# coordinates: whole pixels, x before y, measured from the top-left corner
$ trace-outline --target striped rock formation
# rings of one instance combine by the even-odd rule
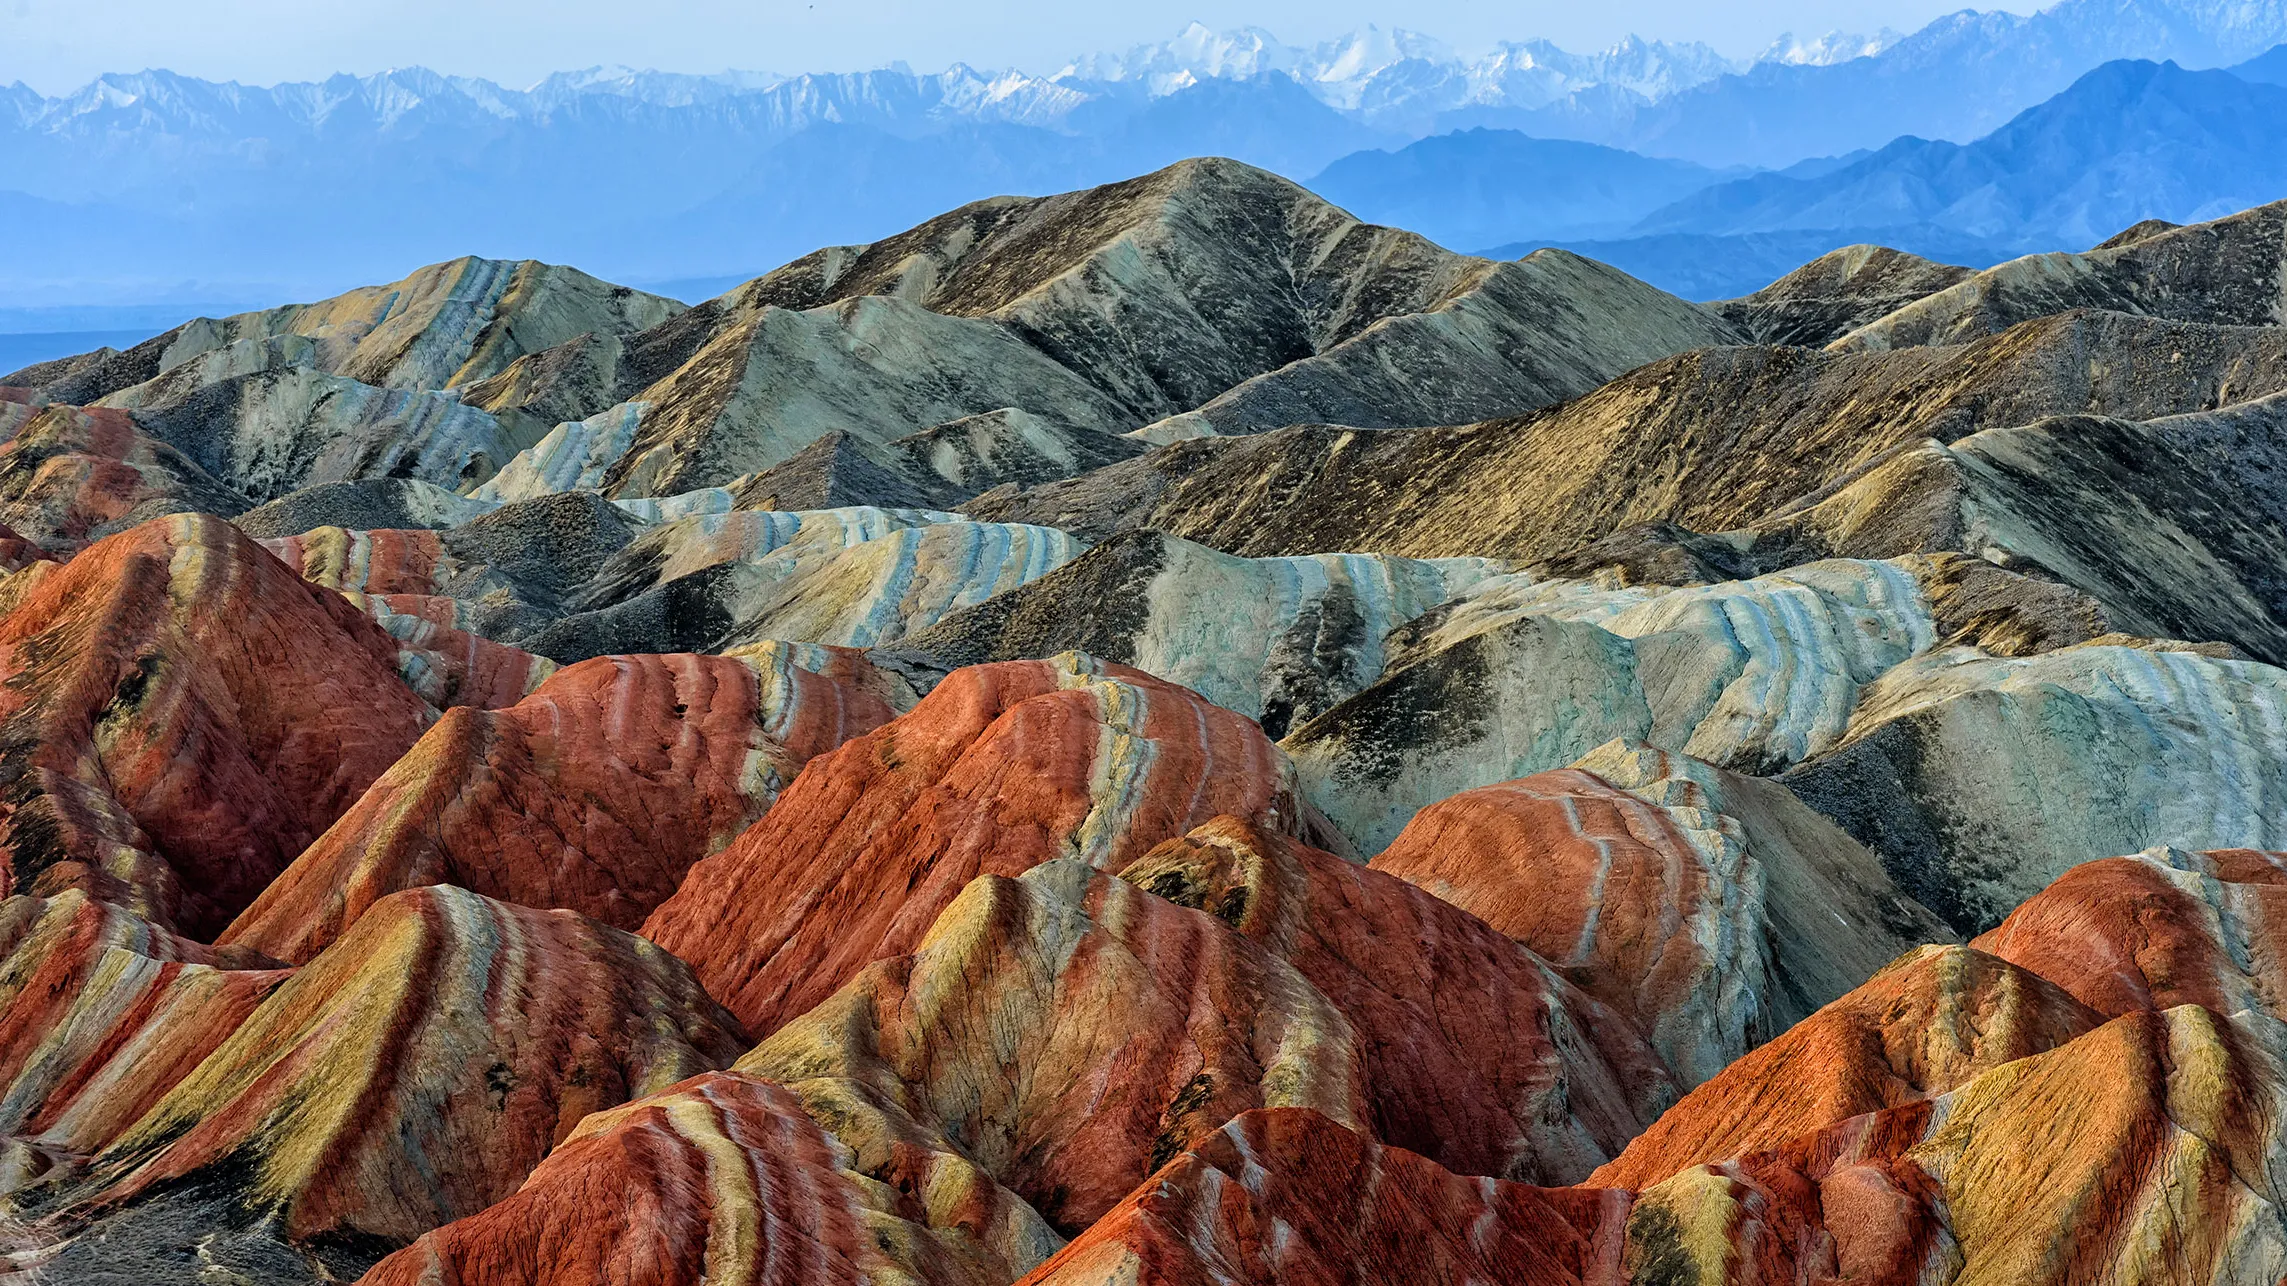
[[[1123,533],[1044,577],[906,635],[896,646],[928,654],[950,667],[1083,651],[1187,686],[1216,704],[1258,718],[1274,739],[1379,678],[1387,658],[1383,640],[1393,629],[1506,569],[1484,559],[1413,560],[1345,554],[1246,560],[1155,532]]]
[[[961,521],[959,515],[926,510],[858,507],[811,511],[766,511],[744,510],[693,515],[667,521],[641,534],[606,562],[586,591],[583,607],[608,607],[670,582],[730,563],[759,563],[777,551],[796,542],[814,558],[916,526]]]
[[[1003,663],[959,670],[899,719],[812,762],[768,814],[723,851],[700,862],[644,925],[643,934],[689,962],[707,987],[758,1034],[766,1034],[821,1002],[871,962],[912,952],[941,911],[979,874],[1015,876],[1045,861],[1070,856],[1115,871],[1160,842],[1220,814],[1238,815],[1282,831],[1305,831],[1310,822],[1288,765],[1252,722],[1139,672],[1069,653],[1049,661]]]
[[[397,642],[398,671],[405,684],[439,711],[461,705],[481,709],[497,709],[519,703],[559,668],[556,662],[477,635],[453,624],[464,617],[457,600],[425,595],[380,595],[351,592],[343,596]]]
[[[1371,865],[1470,912],[1537,953],[1637,1024],[1686,1088],[1707,1081],[1748,1051],[1797,1024],[1921,942],[1951,937],[1944,923],[1900,893],[1873,854],[1776,785],[1667,752],[1614,743],[1568,768],[1461,793],[1425,808]]]
[[[529,911],[445,887],[404,891],[380,902],[325,954],[297,972],[82,1173],[26,1194],[22,1204],[66,1240],[49,1269],[62,1280],[114,1281],[138,1270],[166,1280],[213,1265],[263,1281],[359,1272],[383,1251],[511,1196],[538,1162],[588,1115],[728,1063],[745,1044],[734,1020],[712,1003],[679,962],[647,943],[565,911]]]
[[[2158,847],[2134,856],[2093,861],[2073,868],[1972,944],[2045,977],[2107,1017],[2192,1003],[2226,1014],[2250,1009],[2277,1018],[2287,1013],[2287,968],[2272,928],[2287,914],[2287,857],[2245,850],[2198,853]]]
[[[400,890],[447,882],[520,907],[570,909],[617,928],[633,929],[674,890],[692,864],[734,838],[765,811],[810,758],[889,721],[892,711],[859,675],[870,668],[857,656],[782,646],[748,658],[677,655],[604,658],[561,670],[520,703],[501,711],[455,710],[445,716],[226,930],[222,938],[295,963],[314,958],[379,901]]]
[[[2276,326],[2287,321],[2274,286],[2283,266],[2282,241],[2287,238],[2287,203],[2272,203],[2206,223],[2163,230],[2151,236],[2082,253],[2029,256],[1983,271],[1854,330],[1832,344],[1839,351],[1876,351],[1926,345],[1958,345],[2005,329],[2023,320],[2078,308],[2244,326]]]
[[[151,435],[172,443],[251,500],[275,500],[306,486],[374,477],[414,477],[452,490],[488,477],[514,455],[519,446],[498,421],[445,390],[377,386],[315,368],[324,346],[296,336],[285,340],[243,340],[175,366],[145,383],[113,393],[96,405],[129,410]]]
[[[1382,1146],[1315,1111],[1275,1108],[1239,1115],[1159,1171],[1068,1247],[1025,1279],[1022,1286],[1098,1286],[1119,1281],[1187,1286],[1305,1282],[1365,1286],[1398,1282],[1470,1282],[1496,1286],[1563,1286],[1619,1281],[1629,1195],[1588,1189],[1542,1189],[1511,1182],[1463,1178],[1403,1149]]]
[[[53,400],[85,404],[157,377],[162,373],[242,343],[307,340],[312,368],[385,389],[443,389],[486,379],[522,356],[590,333],[624,334],[663,322],[682,309],[669,300],[605,283],[576,270],[530,261],[498,261],[464,258],[427,267],[396,283],[362,288],[328,300],[219,319],[199,318],[133,348],[80,366],[41,390]]]
[[[397,644],[339,595],[311,586],[219,518],[184,516],[156,521],[108,539],[41,577],[17,597],[0,627],[0,833],[14,890],[51,894],[76,886],[194,937],[211,937],[417,740],[435,715],[397,676]]]
[[[446,549],[440,532],[431,529],[389,530],[350,530],[335,526],[322,526],[284,537],[263,539],[259,543],[309,582],[338,591],[385,595],[441,595],[463,569],[458,559]]]
[[[1742,771],[1769,772],[1817,753],[1843,738],[1861,687],[1936,641],[1928,603],[1910,569],[1895,563],[1823,562],[1743,582],[1684,588],[1502,578],[1409,624],[1393,636],[1391,667],[1374,685],[1293,731],[1284,741],[1316,804],[1365,852],[1385,847],[1420,807],[1464,790],[1561,766],[1616,737],[1644,741]]]
[[[250,509],[233,521],[251,536],[267,541],[306,533],[325,526],[353,531],[404,530],[453,527],[473,520],[499,507],[494,502],[477,500],[414,478],[368,478],[350,482],[318,484]]]
[[[1940,650],[1900,666],[1866,689],[1841,745],[1785,774],[1784,783],[1878,852],[1907,892],[1965,933],[1988,929],[2075,864],[2166,843],[2188,848],[2287,848],[2287,672],[2255,662],[2215,658],[2168,645],[2129,646],[2098,642],[2026,658],[1994,658],[1964,647]]]
[[[1075,859],[1047,863],[1017,878],[982,875],[950,903],[913,954],[874,962],[829,1000],[765,1038],[736,1068],[784,1084],[856,1151],[858,1168],[893,1187],[911,1188],[919,1178],[904,1169],[913,1136],[930,1140],[1028,1201],[1060,1234],[1075,1235],[1108,1211],[1146,1176],[1241,1112],[1264,1106],[1310,1107],[1360,1127],[1367,1117],[1359,1037],[1341,1013],[1290,965],[1212,917],[1152,896]]]
[[[1980,950],[1932,945],[1902,957],[1860,987],[1738,1060],[1687,1095],[1589,1181],[1595,1184],[1641,1191],[1691,1167],[1775,1149],[1847,1119],[1935,1097],[2007,1063],[2064,1045],[2101,1025],[2107,1017],[2085,1006],[2057,985]]]
[[[714,1072],[587,1118],[538,1166],[516,1194],[478,1214],[442,1227],[387,1258],[359,1280],[361,1286],[698,1286],[736,1280],[764,1286],[857,1286],[893,1282],[927,1286],[1001,1286],[1027,1266],[1003,1263],[978,1242],[968,1219],[937,1231],[921,1194],[896,1191],[853,1172],[850,1151],[803,1113],[799,1100],[779,1086],[733,1072]]]
[[[1848,1281],[2049,1284],[2093,1282],[2271,1282],[2287,1273],[2287,1226],[2275,1185],[2283,1150],[2281,1090],[2287,1029],[2258,1013],[2227,1017],[2190,1005],[2123,1016],[2055,1049],[1993,1068],[1937,1098],[1857,1117],[1773,1149],[1685,1170],[1641,1192],[1629,1217],[1626,1259],[1628,1279],[1706,1283],[1844,1280]]]
[[[1210,913],[1290,963],[1351,1022],[1363,1056],[1370,1116],[1359,1124],[1382,1142],[1416,1151],[1452,1171],[1547,1183],[1573,1183],[1639,1133],[1673,1099],[1674,1087],[1658,1057],[1622,1016],[1581,992],[1544,961],[1470,915],[1406,883],[1232,818],[1220,818],[1153,849],[1119,877],[1167,900]]]
[[[1059,530],[1038,526],[955,522],[912,527],[820,557],[796,557],[792,546],[762,566],[763,585],[737,595],[727,607],[737,621],[725,640],[734,644],[782,638],[851,648],[892,644],[912,631],[935,624],[949,614],[1036,580],[1084,553],[1088,546]]]
[[[19,895],[0,902],[0,1135],[24,1140],[21,1164],[2,1187],[17,1188],[55,1160],[90,1154],[111,1143],[221,1043],[288,974],[245,966],[268,964],[249,952],[208,949],[153,927],[132,913],[70,891],[48,900]]]
[[[463,704],[489,710],[516,703],[556,669],[555,663],[463,629],[467,614],[445,591],[467,570],[433,529],[350,530],[328,526],[258,542],[312,584],[340,591],[399,642],[399,668],[408,685],[439,710]]]
[[[50,405],[27,418],[0,447],[0,520],[47,552],[66,553],[154,518],[180,512],[239,513],[249,502],[177,449],[143,432],[125,412]]]

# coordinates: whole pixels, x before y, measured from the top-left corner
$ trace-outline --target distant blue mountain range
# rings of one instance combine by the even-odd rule
[[[1787,40],[1745,65],[1701,47],[1632,40],[1590,56],[1527,41],[1464,60],[1421,36],[1371,30],[1312,49],[1287,48],[1259,31],[1206,31],[1039,75],[969,70],[696,77],[604,69],[560,75],[524,91],[416,70],[258,90],[158,72],[113,76],[53,99],[16,85],[0,94],[0,330],[55,330],[36,309],[78,306],[91,328],[141,325],[102,312],[177,300],[194,309],[329,292],[460,254],[565,260],[616,280],[689,289],[758,272],[824,244],[871,240],[974,198],[1072,189],[1150,170],[1186,155],[1224,154],[1306,179],[1363,216],[1414,227],[1460,250],[1556,241],[1592,246],[1692,294],[1714,288],[1699,255],[1728,255],[1743,267],[1787,248],[1874,229],[1980,256],[2085,242],[2144,212],[2177,219],[2277,195],[2278,94],[2287,66],[2287,0],[2067,0],[2038,15],[1956,13],[1912,35]],[[2131,54],[2153,57],[2145,73],[2106,66]]]

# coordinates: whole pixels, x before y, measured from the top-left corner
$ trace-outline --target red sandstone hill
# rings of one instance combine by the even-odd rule
[[[1121,872],[1121,878],[1165,899],[1206,911],[1291,964],[1352,1023],[1363,1058],[1370,1115],[1362,1125],[1381,1141],[1419,1153],[1453,1171],[1548,1183],[1576,1182],[1638,1134],[1674,1098],[1671,1075],[1627,1019],[1571,985],[1541,958],[1474,917],[1400,880],[1233,818],[1219,818],[1157,848]]]
[[[1410,1152],[1380,1145],[1319,1113],[1303,1109],[1275,1109],[1241,1114],[1166,1166],[1054,1258],[1023,1279],[1024,1286],[1085,1286],[1130,1281],[1182,1286],[1290,1283],[1365,1286],[1402,1282],[1484,1283],[1488,1286],[1558,1286],[1617,1281],[1629,1195],[1588,1189],[1545,1190],[1514,1183],[1459,1177]]]
[[[678,891],[647,919],[642,933],[691,963],[701,982],[757,1033],[769,1033],[815,1006],[872,962],[909,953],[967,883],[981,874],[1013,876],[1058,857],[1074,857],[1114,871],[1155,845],[1219,814],[1233,814],[1291,832],[1308,824],[1290,768],[1254,722],[1137,671],[1068,653],[1053,660],[988,664],[955,672],[907,715],[812,762],[771,811],[723,851],[695,865]]]
[[[310,586],[219,518],[186,516],[155,521],[98,543],[9,597],[0,626],[0,838],[13,888],[46,894],[77,886],[197,938],[218,932],[416,741],[434,714],[399,678],[395,643],[341,596]]]
[[[632,929],[673,892],[693,862],[727,844],[767,809],[808,760],[888,721],[891,712],[878,695],[856,684],[799,667],[784,650],[748,658],[681,655],[601,658],[561,670],[523,701],[503,711],[451,710],[221,936],[292,962],[309,960],[381,898],[403,889],[448,882],[521,907],[568,908],[615,927]]]
[[[524,910],[444,887],[399,892],[375,905],[342,939],[266,997],[224,1040],[80,1172],[56,1177],[30,1203],[61,1230],[98,1222],[150,1241],[156,1260],[262,1261],[284,1245],[324,1258],[399,1245],[511,1195],[546,1154],[590,1114],[728,1063],[746,1043],[734,1020],[706,997],[681,964],[644,941],[565,911]],[[215,1220],[235,1231],[222,1245],[207,1247],[193,1230]],[[66,1247],[54,1270],[66,1279],[85,1238]]]
[[[960,1229],[932,1230],[918,1195],[883,1188],[847,1171],[847,1150],[803,1113],[799,1100],[779,1086],[731,1071],[704,1074],[622,1107],[591,1115],[540,1164],[516,1194],[481,1212],[432,1232],[381,1262],[359,1281],[363,1286],[706,1286],[751,1267],[757,1286],[850,1286],[906,1280],[933,1286],[997,1286],[1016,1275]]]

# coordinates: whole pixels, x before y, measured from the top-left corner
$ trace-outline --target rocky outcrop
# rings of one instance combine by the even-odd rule
[[[311,586],[220,518],[184,516],[146,524],[90,548],[26,589],[0,623],[0,829],[14,890],[50,894],[77,887],[195,937],[211,936],[238,913],[420,736],[434,714],[398,677],[398,644],[340,595]]]
[[[1846,736],[1831,750],[1785,774],[1785,784],[1880,854],[1902,888],[1965,933],[1986,930],[2077,863],[2170,842],[2189,848],[2285,848],[2287,725],[2287,674],[2265,664],[2104,641],[2022,659],[1988,657],[1965,647],[1940,650],[1898,667],[1864,690]]]
[[[1211,916],[1158,898],[1067,858],[1014,877],[982,875],[951,901],[912,954],[876,961],[814,1010],[786,1024],[738,1063],[738,1070],[787,1084],[858,1153],[859,1169],[895,1186],[900,1137],[932,1137],[1026,1200],[1067,1237],[1093,1223],[1153,1171],[1242,1111],[1265,1106],[1312,1107],[1357,1126],[1367,1117],[1359,1039],[1341,1013],[1285,962]]]
[[[125,412],[50,405],[29,416],[0,448],[0,518],[21,536],[49,552],[66,553],[155,518],[188,511],[232,515],[244,510],[249,502],[180,451],[142,431]]]
[[[1742,771],[1768,772],[1816,754],[1843,739],[1861,688],[1935,641],[1927,603],[1909,569],[1890,563],[1829,562],[1742,582],[1678,589],[1503,577],[1412,622],[1392,636],[1390,667],[1373,685],[1292,731],[1284,741],[1314,803],[1365,852],[1386,846],[1420,807],[1461,791],[1563,766],[1614,738],[1646,742]]]
[[[249,510],[233,520],[247,534],[265,540],[300,535],[324,526],[359,531],[454,527],[482,516],[497,506],[457,494],[434,484],[410,478],[372,478],[351,482],[325,483],[303,488]]]
[[[735,596],[727,606],[736,621],[723,642],[733,645],[779,638],[855,648],[890,644],[949,615],[1039,579],[1084,553],[1086,546],[1060,530],[1026,525],[955,522],[918,525],[833,552],[790,549],[758,568],[757,586]]]
[[[461,706],[490,710],[517,704],[559,667],[551,660],[473,634],[453,623],[464,619],[458,600],[425,595],[379,595],[351,592],[343,596],[396,640],[399,673],[409,688],[438,710]]]
[[[1322,1282],[1361,1286],[1382,1282],[1480,1282],[1509,1286],[1544,1286],[1614,1279],[1630,1200],[1624,1192],[1581,1189],[1546,1190],[1515,1183],[1463,1178],[1403,1149],[1382,1146],[1320,1113],[1302,1109],[1272,1109],[1242,1114],[1177,1158],[1023,1282],[1025,1286],[1088,1286],[1117,1280],[1176,1284]]]
[[[1624,1018],[1573,987],[1549,964],[1482,921],[1407,883],[1233,818],[1221,818],[1150,851],[1119,877],[1167,900],[1209,913],[1291,964],[1350,1021],[1362,1056],[1369,1116],[1357,1123],[1385,1143],[1414,1150],[1452,1171],[1545,1183],[1575,1182],[1658,1115],[1674,1093],[1665,1067]]]
[[[1397,627],[1503,569],[1484,559],[1426,561],[1342,554],[1276,559],[1241,559],[1152,531],[1121,535],[1021,588],[1004,591],[897,641],[899,650],[923,653],[948,667],[1082,651],[1187,686],[1216,704],[1258,718],[1273,738],[1353,694],[1379,676],[1387,659],[1384,638]]]
[[[1855,1117],[1937,1097],[2007,1063],[2055,1049],[2093,1030],[2106,1019],[2052,982],[1976,949],[1932,945],[1907,954],[1859,987],[1733,1063],[1682,1099],[1589,1182],[1633,1190],[1649,1188],[1695,1166],[1762,1153]]]
[[[1975,274],[1973,269],[1936,263],[1918,256],[1877,245],[1855,245],[1829,252],[1752,294],[1712,306],[1754,342],[1819,348],[1870,322],[1956,284]]]
[[[673,301],[605,283],[576,270],[532,261],[493,261],[465,258],[424,268],[400,282],[356,290],[332,299],[220,319],[197,319],[119,354],[77,366],[41,387],[52,400],[85,405],[241,343],[257,348],[274,340],[306,346],[310,368],[375,387],[401,389],[443,389],[487,379],[520,358],[591,332],[625,334],[659,324],[681,310]]]
[[[1366,428],[1407,427],[1487,419],[1580,396],[1626,371],[1681,351],[1736,341],[1738,334],[1711,311],[1674,297],[1599,262],[1556,249],[1542,249],[1516,262],[1478,262],[1440,298],[1416,312],[1389,318],[1328,349],[1241,383],[1195,410],[1142,430],[1149,440],[1259,432],[1299,423],[1334,423]]]
[[[511,1196],[542,1157],[587,1115],[727,1063],[744,1044],[735,1024],[664,951],[571,914],[509,907],[454,888],[400,892],[379,904],[330,950],[276,990],[203,1061],[81,1172],[60,1175],[18,1201],[68,1240],[47,1271],[74,1281],[118,1282],[138,1273],[178,1276],[209,1263],[259,1281],[310,1279],[321,1264],[337,1278],[356,1274],[383,1251]]]
[[[1461,793],[1423,810],[1371,865],[1473,913],[1543,957],[1636,1024],[1685,1087],[1694,1087],[1867,979],[1903,950],[1951,935],[1935,916],[1899,893],[1873,855],[1779,787],[1677,755],[1614,743],[1573,767]]]
[[[589,1286],[600,1281],[635,1286],[706,1286],[728,1273],[767,1273],[756,1280],[787,1286],[852,1286],[888,1280],[934,1286],[995,1286],[1019,1276],[1027,1265],[1002,1262],[974,1240],[966,1223],[937,1230],[925,1197],[889,1189],[853,1172],[850,1150],[804,1115],[799,1100],[778,1085],[734,1072],[711,1072],[622,1107],[590,1115],[538,1166],[517,1193],[480,1213],[428,1233],[360,1278],[361,1286],[422,1286],[439,1281],[511,1286]]]
[[[2082,308],[2239,326],[2275,326],[2285,321],[2278,284],[2287,232],[2287,203],[2273,203],[2207,223],[2165,231],[2083,253],[2031,255],[1999,265],[1869,323],[1834,342],[1837,349],[1874,350],[1963,343],[2004,330],[2027,319]]]
[[[1958,347],[1832,353],[1790,348],[1706,348],[1646,365],[1566,403],[1525,416],[1451,428],[1370,432],[1306,425],[1255,438],[1183,442],[1080,478],[966,504],[972,518],[1056,525],[1090,540],[1145,526],[1249,557],[1356,550],[1419,557],[1474,555],[1533,561],[1556,558],[1635,524],[1666,520],[1700,532],[1746,527],[1847,478],[1901,446],[2031,423],[2053,413],[2093,414],[2140,420],[2201,411],[2287,389],[2287,331],[2076,311],[2038,319]]]
[[[1115,871],[1156,845],[1220,814],[1238,815],[1287,832],[1306,831],[1310,822],[1286,762],[1252,722],[1136,671],[1069,654],[1051,660],[979,666],[956,672],[898,720],[814,760],[767,814],[723,851],[700,862],[646,923],[643,934],[691,963],[703,983],[757,1033],[767,1034],[819,1003],[872,962],[908,954],[957,894],[980,874],[1013,877],[1043,862],[1069,856]]]
[[[250,499],[268,502],[310,485],[385,477],[414,478],[452,490],[484,480],[514,456],[519,446],[495,419],[436,389],[378,387],[314,368],[314,347],[305,341],[285,350],[258,346],[256,368],[241,374],[235,361],[211,371],[207,360],[189,361],[146,383],[106,397],[99,405],[130,410],[146,432],[170,443]],[[244,344],[209,357],[236,356]]]
[[[2226,1014],[2250,1009],[2277,1018],[2287,1013],[2287,981],[2271,927],[2287,903],[2287,858],[2245,849],[2198,853],[2163,847],[2128,857],[2099,860],[2074,867],[2010,914],[1999,926],[1978,938],[1974,944],[2050,980],[2107,1017],[2192,1003]]]
[[[740,658],[679,655],[604,658],[561,670],[523,701],[496,713],[456,709],[440,721],[231,925],[221,938],[294,963],[314,958],[383,898],[404,889],[448,883],[518,906],[570,909],[616,928],[633,929],[673,891],[693,862],[727,844],[764,812],[809,759],[888,721],[892,712],[862,674],[871,669],[857,656],[779,647],[769,655]]]
[[[3,1186],[11,1191],[38,1178],[51,1166],[96,1152],[114,1141],[239,1026],[288,975],[251,952],[208,949],[150,925],[130,912],[71,891],[46,899],[19,895],[0,902],[0,1134],[21,1141],[10,1147]]]
[[[1857,1117],[1771,1150],[1688,1169],[1638,1194],[1628,1221],[1626,1267],[1631,1275],[1720,1283],[1817,1279],[1986,1281],[2043,1284],[2103,1280],[2258,1281],[2287,1268],[2287,1231],[2263,1177],[2281,1145],[2277,1097],[2287,1036],[2275,1021],[2249,1013],[2227,1019],[2196,1006],[2117,1018],[2057,1049],[1995,1067],[1936,1099]]]
[[[1756,524],[1755,543],[1780,550],[1881,558],[1919,550],[1956,550],[2067,582],[2097,599],[2110,627],[2145,636],[2227,641],[2274,664],[2287,658],[2287,583],[2277,571],[2287,554],[2281,527],[2287,512],[2287,462],[2278,444],[2287,420],[2287,399],[2272,396],[2226,408],[2140,422],[2084,416],[2052,416],[2024,426],[1984,430],[1946,446],[1930,441],[1902,450],[1809,505]]]

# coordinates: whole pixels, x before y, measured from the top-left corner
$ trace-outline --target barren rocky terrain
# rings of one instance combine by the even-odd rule
[[[157,338],[0,377],[0,1281],[38,1286],[711,1286],[1308,1283],[2278,1283],[2287,1271],[2287,907],[2287,204],[1974,271],[1867,245],[1831,254],[1742,299],[1696,305],[1562,250],[1496,263],[1361,221],[1265,171],[1203,159],[1101,189],[965,206],[877,244],[829,248],[691,307],[543,263],[458,260],[331,300],[185,324]]]

